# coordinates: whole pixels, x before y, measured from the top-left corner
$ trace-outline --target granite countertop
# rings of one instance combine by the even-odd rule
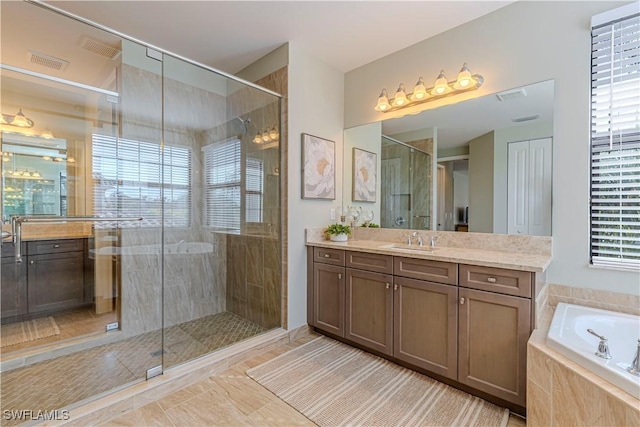
[[[428,247],[423,247],[423,250],[398,248],[390,247],[395,245],[404,246],[397,242],[368,240],[350,240],[346,242],[339,242],[312,238],[307,240],[306,245],[311,246],[346,250],[423,259],[508,269],[541,273],[547,269],[551,262],[551,256],[547,255],[512,252],[454,247],[436,246],[436,250],[430,251]]]

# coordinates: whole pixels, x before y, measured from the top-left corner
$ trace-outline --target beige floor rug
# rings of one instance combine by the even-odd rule
[[[383,359],[325,337],[321,337],[248,371],[249,376],[320,426],[507,426],[509,411],[500,407]]]
[[[0,347],[2,348],[22,343],[60,334],[60,330],[53,317],[46,317],[22,322],[14,323],[6,325],[2,325],[0,329]]]

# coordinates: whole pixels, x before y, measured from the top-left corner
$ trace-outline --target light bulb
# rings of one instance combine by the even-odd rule
[[[438,94],[442,94],[446,92],[448,88],[448,83],[444,74],[444,70],[441,70],[441,71],[435,82],[434,86],[433,93]]]
[[[49,156],[44,156],[42,157],[44,161],[45,159],[46,161],[51,160],[51,157]]]
[[[51,131],[47,129],[45,129],[41,134],[40,136],[45,139],[54,139],[54,137]]]
[[[262,134],[262,139],[264,143],[269,142],[270,140],[269,132],[266,130],[264,130]]]
[[[253,142],[257,144],[261,144],[263,143],[262,138],[260,133],[258,132],[255,137],[254,136]]]
[[[10,125],[27,128],[33,126],[33,122],[30,122],[23,113],[21,109],[19,109],[19,111],[14,117]]]
[[[279,135],[277,130],[275,126],[273,126],[270,131],[269,135],[272,140],[273,140],[277,139]]]
[[[68,163],[75,163],[75,158],[71,157],[68,157],[67,160]]]
[[[464,63],[463,66],[458,75],[455,87],[461,89],[466,88],[470,86],[473,80],[473,79],[469,70],[466,63]]]
[[[420,77],[414,88],[412,98],[418,100],[419,100],[423,99],[427,97],[427,92],[425,87],[424,82],[422,77]]]
[[[404,84],[401,83],[398,88],[395,94],[394,99],[394,105],[399,106],[400,106],[404,105],[408,103],[408,100],[406,96]]]
[[[377,104],[375,108],[375,110],[383,112],[390,108],[390,106],[386,89],[383,89],[378,99]]]

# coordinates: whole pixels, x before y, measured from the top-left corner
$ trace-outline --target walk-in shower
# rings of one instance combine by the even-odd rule
[[[1,13],[2,212],[1,321],[1,410],[6,411],[62,409],[159,374],[178,365],[281,325],[281,260],[280,146],[278,137],[256,143],[262,129],[280,129],[281,99],[277,94],[37,4],[22,2],[1,2]],[[9,425],[19,420],[2,420]]]

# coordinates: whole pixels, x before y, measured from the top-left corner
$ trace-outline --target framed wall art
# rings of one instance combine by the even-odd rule
[[[302,138],[302,199],[320,199],[335,200],[335,142],[315,136],[303,133]]]
[[[377,157],[376,153],[367,151],[353,147],[353,189],[352,200],[362,202],[376,202],[377,166]]]

